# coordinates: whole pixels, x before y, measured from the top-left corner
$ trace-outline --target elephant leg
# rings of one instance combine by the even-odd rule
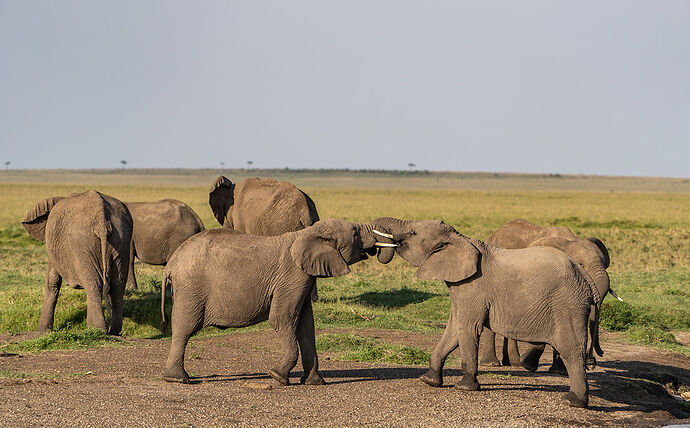
[[[552,364],[548,370],[550,373],[554,373],[564,375],[568,374],[566,367],[563,362],[559,354],[554,347],[553,352],[553,360]]]
[[[318,293],[316,281],[316,278],[314,278],[314,283],[313,287],[311,291],[311,295],[310,297],[312,302],[317,302],[319,298]]]
[[[130,253],[129,268],[127,280],[127,288],[134,290],[138,289],[138,285],[136,281],[134,266],[135,252],[133,241],[130,245]]]
[[[300,349],[303,369],[304,374],[301,379],[301,383],[309,385],[320,385],[326,383],[318,372],[318,358],[316,350],[313,311],[311,301],[305,298],[300,316],[297,329],[297,337]]]
[[[103,288],[101,284],[93,284],[84,286],[87,296],[87,319],[86,317],[87,326],[100,329],[106,332],[108,331],[104,315],[102,303],[102,290]]]
[[[38,325],[38,332],[45,332],[52,329],[54,322],[54,313],[56,304],[61,286],[62,279],[53,268],[49,266],[46,276],[46,280],[44,288],[44,298],[43,305]]]
[[[568,373],[570,385],[570,389],[565,397],[565,401],[569,406],[583,408],[588,406],[588,385],[585,370],[585,357],[584,353],[578,353],[577,355],[569,354],[562,354],[563,361]]]
[[[453,324],[453,314],[451,313],[445,330],[441,339],[435,347],[431,355],[429,367],[428,371],[418,378],[423,382],[431,386],[437,387],[442,386],[443,382],[442,375],[442,371],[445,361],[450,353],[458,347],[458,342],[455,336]]]
[[[166,369],[163,375],[163,380],[168,382],[189,383],[189,376],[184,367],[184,357],[187,344],[194,331],[186,326],[180,326],[180,328],[175,328],[178,326],[173,326],[172,339],[168,357],[166,364]]]
[[[269,375],[276,381],[285,386],[289,385],[289,372],[293,369],[297,362],[299,354],[298,343],[295,326],[286,326],[276,330],[280,337],[281,344],[283,349],[283,357],[277,366],[269,370]]]
[[[168,382],[189,383],[189,376],[184,367],[184,357],[187,344],[191,336],[202,328],[204,316],[202,305],[194,304],[184,304],[188,302],[178,297],[179,301],[176,304],[174,300],[171,316],[172,332],[172,339],[163,379]]]
[[[476,391],[481,388],[477,380],[478,362],[478,351],[479,333],[482,327],[480,325],[476,327],[472,326],[459,326],[456,330],[456,335],[458,344],[461,350],[461,356],[463,364],[463,377],[455,386],[455,388],[468,391]]]
[[[304,294],[292,294],[284,293],[282,289],[274,294],[269,315],[269,322],[278,335],[283,349],[283,355],[281,360],[276,367],[269,370],[269,375],[275,380],[285,386],[289,385],[289,372],[293,369],[297,362],[299,355],[299,350],[297,334],[298,322],[302,312],[302,308],[306,303],[309,298],[308,294],[311,289],[306,289]],[[316,354],[314,345],[314,355]],[[311,362],[313,368],[314,362]]]
[[[111,303],[111,319],[108,334],[113,335],[120,335],[122,329],[123,319],[123,302],[125,285],[124,282],[120,284],[111,284],[109,292]]]
[[[545,349],[545,344],[530,344],[527,352],[523,354],[521,361],[522,366],[527,370],[531,372],[536,372],[538,368],[539,361]]]
[[[521,361],[518,346],[516,340],[510,339],[504,337],[503,342],[503,351],[502,364],[505,366],[509,366],[518,367],[521,365]]]
[[[485,327],[484,327],[479,339],[480,364],[486,366],[497,367],[501,365],[498,360],[496,356],[495,341],[495,333],[491,330]]]

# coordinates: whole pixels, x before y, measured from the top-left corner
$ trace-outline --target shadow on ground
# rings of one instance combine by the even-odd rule
[[[399,308],[415,303],[420,303],[434,297],[442,295],[427,292],[404,288],[402,289],[389,290],[378,292],[369,292],[361,294],[351,299],[354,302],[376,307]]]
[[[588,373],[591,397],[597,397],[608,401],[612,405],[590,406],[592,410],[607,412],[624,411],[638,411],[647,413],[664,412],[675,418],[690,418],[690,409],[672,395],[690,389],[690,371],[676,367],[647,362],[633,361],[608,361],[599,363],[602,370]],[[562,377],[558,375],[546,372],[547,365],[542,365],[537,374],[509,367],[490,371],[480,371],[480,375],[485,375],[481,388],[485,391],[540,391],[568,393],[568,385],[541,384],[526,380],[535,376],[546,377]],[[327,384],[341,384],[382,380],[408,379],[412,382],[420,382],[416,379],[427,370],[425,368],[409,367],[383,367],[379,368],[345,369],[341,370],[324,370],[320,372]],[[230,382],[272,379],[265,373],[242,373],[229,375],[216,374],[191,378],[192,383],[211,382]],[[444,369],[445,387],[452,387],[462,374],[461,369]],[[290,374],[291,384],[298,384],[303,372],[295,371]],[[512,381],[508,382],[501,376],[508,376]]]

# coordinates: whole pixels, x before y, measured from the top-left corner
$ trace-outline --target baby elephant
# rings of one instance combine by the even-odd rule
[[[450,317],[444,334],[432,353],[429,370],[419,379],[432,386],[442,386],[441,371],[446,358],[459,345],[463,364],[463,377],[455,386],[464,390],[478,390],[477,369],[478,337],[484,326],[509,338],[532,343],[548,343],[560,352],[570,377],[570,391],[565,398],[571,406],[586,407],[588,403],[588,389],[585,371],[585,357],[592,352],[591,346],[587,350],[588,318],[591,305],[597,308],[600,298],[596,288],[587,274],[562,251],[547,247],[536,247],[524,249],[502,249],[489,246],[480,241],[465,237],[441,221],[405,221],[389,218],[380,218],[371,223],[375,229],[384,233],[380,240],[397,244],[396,253],[418,268],[417,275],[422,280],[444,280],[449,287],[452,302]]]
[[[27,232],[34,238],[45,242],[48,256],[48,268],[45,285],[43,305],[37,329],[43,333],[53,328],[55,308],[62,283],[85,290],[87,299],[86,321],[88,326],[102,329],[113,335],[120,335],[123,319],[123,299],[130,258],[130,248],[132,233],[132,219],[125,204],[115,198],[92,190],[81,193],[74,193],[67,197],[52,197],[39,202],[27,214],[22,223]],[[112,318],[108,330],[102,307],[102,297],[105,297],[112,309]]]
[[[172,256],[175,250],[187,239],[195,234],[205,230],[203,223],[196,213],[186,204],[176,199],[164,199],[153,202],[129,202],[125,203],[132,217],[134,230],[133,231],[130,264],[127,285],[133,289],[138,289],[134,267],[134,257],[139,258],[144,263],[155,265],[165,265]]]
[[[190,337],[204,326],[214,326],[222,328],[248,326],[267,320],[279,336],[283,350],[282,360],[268,372],[279,383],[287,386],[289,373],[296,363],[300,349],[304,373],[300,382],[311,385],[323,384],[324,380],[318,372],[312,305],[309,296],[315,284],[315,278],[343,276],[350,272],[349,265],[367,258],[365,252],[374,255],[378,245],[369,225],[356,224],[328,218],[302,230],[271,237],[244,234],[228,229],[207,230],[190,238],[179,247],[165,268],[162,290],[162,311],[164,306],[166,284],[171,283],[173,292],[172,325],[172,342],[163,379],[172,382],[188,383],[189,377],[183,366],[185,348]],[[163,312],[162,328],[166,326]]]

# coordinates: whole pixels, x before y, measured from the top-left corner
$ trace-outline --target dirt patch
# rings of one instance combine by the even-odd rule
[[[193,385],[167,384],[160,379],[170,342],[165,340],[129,340],[131,347],[48,352],[0,358],[0,370],[6,377],[0,379],[0,426],[57,425],[92,426],[106,424],[161,426],[232,425],[259,426],[356,426],[373,424],[391,426],[579,426],[659,426],[665,423],[690,423],[681,402],[668,394],[690,385],[690,357],[612,341],[613,335],[603,334],[602,345],[606,353],[588,376],[590,385],[590,409],[573,409],[561,402],[568,389],[568,378],[547,373],[547,358],[536,374],[508,367],[482,368],[479,378],[483,390],[476,392],[461,392],[451,387],[461,373],[456,361],[445,372],[446,387],[431,388],[416,380],[425,368],[374,363],[334,361],[329,353],[321,353],[321,372],[328,384],[323,386],[305,386],[297,384],[302,373],[299,363],[290,378],[295,385],[284,387],[272,381],[266,373],[279,356],[279,348],[273,332],[262,331],[227,335],[194,341],[188,352],[187,370],[195,377]],[[387,342],[411,345],[431,351],[441,334],[418,334],[392,331],[356,330],[357,334],[379,338]]]

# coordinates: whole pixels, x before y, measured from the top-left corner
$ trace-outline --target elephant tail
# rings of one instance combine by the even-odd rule
[[[166,330],[167,326],[165,311],[165,307],[166,287],[170,280],[170,273],[166,270],[163,277],[161,285],[161,310],[162,320],[160,324],[159,329],[163,332]],[[172,285],[171,287],[171,294],[172,292]]]
[[[108,241],[108,237],[112,231],[109,224],[104,221],[104,224],[96,228],[96,234],[100,242],[102,270],[102,285],[101,294],[105,301],[106,312],[112,314],[112,302],[110,294],[110,269],[111,261],[109,257],[107,249]]]

